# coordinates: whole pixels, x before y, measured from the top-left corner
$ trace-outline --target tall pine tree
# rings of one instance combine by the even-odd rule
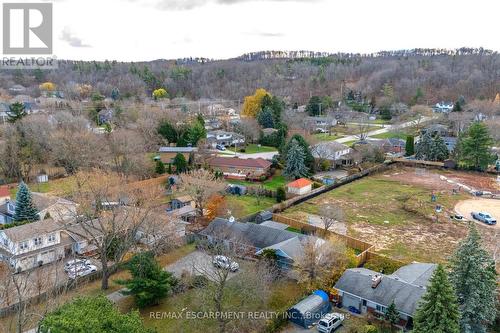
[[[484,170],[493,159],[493,157],[490,151],[493,141],[489,134],[487,126],[481,122],[474,122],[469,128],[465,136],[461,138],[460,146],[461,150],[461,162],[467,166],[480,170]]]
[[[429,159],[430,152],[432,145],[433,141],[430,133],[426,132],[422,137],[421,140],[417,143],[415,152],[416,156],[417,159],[421,160],[425,160]]]
[[[496,282],[497,274],[495,268],[495,262],[482,245],[481,238],[474,223],[470,223],[468,237],[462,241],[452,259],[452,271],[450,277],[455,288],[458,299],[461,316],[460,324],[461,332],[468,333],[485,333],[488,325],[495,319],[496,313]]]
[[[304,151],[302,147],[296,140],[292,140],[289,145],[287,153],[285,159],[285,167],[282,173],[287,177],[291,179],[297,179],[308,175],[308,170],[305,164],[305,155]]]
[[[440,135],[438,135],[433,139],[429,154],[429,159],[433,161],[442,161],[446,159],[449,155],[449,152],[447,147],[444,141]]]
[[[458,302],[452,285],[448,278],[446,271],[442,265],[438,265],[431,278],[426,292],[422,298],[414,318],[414,333],[460,333],[459,323],[460,315],[458,308]]]
[[[23,182],[21,182],[18,187],[18,191],[16,197],[16,202],[14,215],[13,217],[14,221],[19,222],[27,221],[32,222],[40,219],[39,218],[38,211],[33,202],[32,196],[30,191],[27,185]]]

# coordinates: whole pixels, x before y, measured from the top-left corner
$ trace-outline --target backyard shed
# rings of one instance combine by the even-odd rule
[[[255,218],[255,222],[259,224],[263,223],[264,221],[268,221],[272,220],[273,215],[272,212],[268,211],[262,211],[258,213]]]
[[[330,312],[331,308],[331,303],[330,305],[328,294],[321,290],[317,290],[311,295],[301,301],[295,305],[287,311],[288,319],[293,322],[305,328],[309,328],[315,323],[319,321],[326,313]]]

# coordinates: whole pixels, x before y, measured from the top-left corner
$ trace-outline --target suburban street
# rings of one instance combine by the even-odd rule
[[[389,132],[393,129],[404,128],[409,127],[415,124],[415,121],[409,121],[404,123],[395,125],[386,125],[385,127],[375,130],[371,131],[367,133],[367,137],[369,137]],[[360,140],[358,135],[350,135],[334,140],[335,141],[341,143],[343,143]],[[421,123],[428,121],[433,119],[435,117],[424,117],[421,119]]]

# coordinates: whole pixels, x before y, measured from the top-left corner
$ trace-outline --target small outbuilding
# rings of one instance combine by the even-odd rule
[[[313,182],[308,179],[304,178],[301,178],[287,184],[287,191],[289,194],[296,195],[303,195],[308,193],[311,192],[312,188],[312,183]]]
[[[311,295],[301,301],[295,305],[291,308],[287,310],[288,319],[296,324],[301,326],[307,329],[320,320],[323,316],[331,311],[331,305],[328,294],[324,291],[318,290]]]
[[[273,216],[272,212],[268,211],[262,211],[258,213],[255,218],[255,223],[260,224],[266,221],[271,221],[273,217]]]

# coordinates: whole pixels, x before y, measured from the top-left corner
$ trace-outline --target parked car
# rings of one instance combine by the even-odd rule
[[[217,150],[224,151],[226,150],[226,147],[224,145],[218,144],[217,143],[216,148]]]
[[[213,261],[213,265],[218,268],[227,269],[233,272],[237,271],[239,268],[239,264],[231,260],[227,257],[222,255],[218,255],[214,257]]]
[[[465,217],[460,214],[453,214],[455,215],[451,215],[450,218],[457,221],[464,221],[466,220]]]
[[[75,271],[71,270],[68,273],[68,277],[71,279],[76,279],[74,278],[85,276],[97,271],[97,267],[94,265],[84,265],[86,266],[81,266],[74,270]]]
[[[326,129],[322,128],[316,128],[315,131],[317,133],[327,133],[328,131]]]
[[[65,263],[64,268],[65,271],[67,272],[71,270],[74,270],[75,267],[90,265],[91,263],[91,261],[87,259],[74,259]]]
[[[322,333],[329,333],[334,332],[337,328],[341,326],[343,321],[345,317],[344,314],[336,313],[330,313],[326,315],[318,322],[317,326],[317,330]]]
[[[471,214],[473,218],[489,225],[494,225],[496,224],[496,220],[488,213],[484,212],[472,212]]]

